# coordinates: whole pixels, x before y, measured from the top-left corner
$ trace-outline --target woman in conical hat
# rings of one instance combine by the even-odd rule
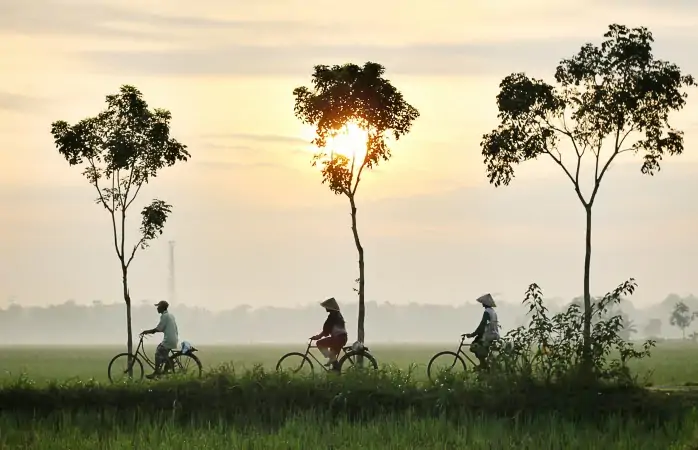
[[[312,340],[317,340],[317,347],[324,356],[329,360],[327,365],[332,366],[333,370],[339,370],[337,358],[342,348],[346,345],[348,337],[344,320],[337,302],[334,298],[329,298],[319,304],[328,312],[328,316],[320,333],[310,338]]]
[[[499,327],[497,315],[495,310],[496,304],[491,294],[488,293],[475,300],[482,304],[485,310],[480,323],[474,332],[466,335],[468,338],[474,338],[471,344],[470,349],[476,356],[480,362],[480,368],[487,368],[487,362],[486,360],[490,350],[490,346],[495,340],[499,339]]]

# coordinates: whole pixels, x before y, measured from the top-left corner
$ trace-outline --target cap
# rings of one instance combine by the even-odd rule
[[[169,306],[169,304],[167,301],[163,300],[155,304],[154,305],[154,306],[159,307],[164,307],[166,310]]]

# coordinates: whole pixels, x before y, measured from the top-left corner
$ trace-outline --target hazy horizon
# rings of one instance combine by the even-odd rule
[[[372,15],[361,14],[363,0],[337,18],[328,19],[325,5],[315,0],[265,0],[236,4],[215,0],[203,0],[194,4],[144,3],[133,0],[39,0],[32,2],[0,1],[0,55],[6,63],[0,73],[0,195],[3,232],[0,236],[0,304],[46,305],[71,299],[80,304],[122,302],[119,266],[112,246],[108,213],[94,203],[93,188],[57,153],[50,134],[51,121],[75,121],[102,111],[105,96],[116,92],[123,83],[137,86],[150,106],[169,109],[173,115],[173,136],[190,147],[192,161],[162,172],[140,195],[141,205],[156,196],[175,206],[162,236],[136,258],[129,275],[133,299],[158,299],[168,297],[168,240],[176,240],[176,301],[217,311],[243,304],[292,307],[311,304],[333,295],[344,303],[357,302],[352,289],[358,273],[346,199],[332,194],[309,163],[311,153],[293,111],[292,88],[309,84],[313,65],[373,61],[386,65],[387,76],[421,113],[412,132],[394,148],[392,160],[364,177],[358,193],[358,225],[366,254],[366,301],[463,305],[489,291],[505,302],[518,303],[530,283],[541,285],[546,297],[570,299],[582,293],[584,237],[583,210],[565,176],[548,160],[523,163],[509,188],[488,186],[479,146],[481,136],[497,125],[495,98],[501,78],[518,70],[550,81],[559,59],[573,55],[585,42],[599,42],[610,23],[649,27],[655,37],[655,56],[678,64],[684,72],[698,75],[698,63],[692,55],[698,41],[698,5],[688,1],[575,0],[567,2],[502,0],[495,5],[469,1],[416,4],[371,1]],[[672,125],[685,132],[685,155],[665,158],[658,176],[642,176],[638,158],[623,154],[603,182],[593,215],[592,295],[602,295],[632,276],[639,285],[632,303],[639,308],[659,302],[670,294],[698,294],[696,275],[698,206],[691,193],[698,192],[698,90],[690,91],[687,108],[672,118]],[[137,230],[138,204],[131,214],[132,231]]]
[[[264,307],[240,306],[214,312],[200,306],[179,304],[169,308],[177,321],[180,340],[194,341],[195,345],[283,343],[289,346],[303,346],[309,336],[319,331],[327,314],[317,303],[299,307]],[[125,338],[125,309],[123,304],[104,304],[96,302],[88,306],[67,302],[49,307],[23,307],[17,304],[0,310],[0,346],[19,345],[123,345]],[[474,331],[482,316],[482,307],[474,302],[457,305],[412,304],[406,305],[366,302],[366,343],[457,343],[461,334]],[[698,296],[680,297],[674,295],[649,308],[638,308],[626,298],[608,314],[621,314],[629,331],[628,337],[632,339],[682,337],[680,329],[670,324],[669,319],[676,301],[684,301],[691,311],[698,311]],[[530,321],[528,309],[519,303],[498,302],[497,309],[499,322],[503,334]],[[157,322],[158,314],[151,302],[135,302],[132,309],[134,339],[140,330],[152,328]],[[357,302],[340,303],[346,321],[350,342],[356,338]],[[560,312],[570,303],[545,299],[550,314]],[[160,341],[160,335],[146,343],[151,346]],[[689,337],[695,329],[696,322],[686,330]]]

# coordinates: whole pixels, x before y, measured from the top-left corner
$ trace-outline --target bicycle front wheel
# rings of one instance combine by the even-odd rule
[[[143,379],[144,373],[142,362],[135,355],[127,353],[120,353],[111,360],[108,366],[108,376],[111,383],[119,383],[126,380],[139,381]]]
[[[377,362],[371,354],[364,351],[348,351],[339,361],[340,372],[353,372],[361,370],[370,369],[377,370],[378,366]],[[359,365],[358,360],[363,357],[362,365]]]
[[[170,358],[170,366],[175,374],[183,376],[198,378],[202,377],[202,364],[196,355],[189,353],[178,353]]]
[[[435,383],[439,377],[446,375],[447,376],[451,374],[462,373],[466,372],[466,363],[460,355],[451,351],[443,351],[433,356],[429,362],[427,368],[427,375],[431,382]]]
[[[292,352],[281,357],[276,366],[276,372],[287,372],[295,375],[308,376],[314,376],[314,368],[312,363],[306,355],[296,352]]]

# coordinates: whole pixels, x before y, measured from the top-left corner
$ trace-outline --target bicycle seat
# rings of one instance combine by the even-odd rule
[[[344,352],[354,351],[352,347],[353,346],[346,346],[342,348]],[[368,352],[369,348],[364,346],[362,349],[362,351]]]

